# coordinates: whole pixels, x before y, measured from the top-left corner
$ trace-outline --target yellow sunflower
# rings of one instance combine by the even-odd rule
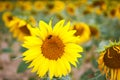
[[[120,18],[120,3],[117,7],[117,14],[116,15],[119,20]]]
[[[5,9],[4,2],[2,1],[0,1],[0,12],[4,11]]]
[[[28,21],[33,27],[37,25],[37,21],[35,20],[34,16],[29,16]]]
[[[90,28],[91,36],[92,38],[92,36],[96,38],[99,38],[100,34],[100,33],[99,29],[95,26],[90,25],[89,28]]]
[[[47,10],[51,13],[58,13],[62,11],[65,7],[65,6],[64,2],[60,1],[50,1],[52,2],[48,1],[46,5]]]
[[[72,3],[68,3],[67,7],[66,5],[66,10],[68,14],[72,16],[75,15],[76,10],[76,6]]]
[[[2,18],[6,26],[9,27],[10,22],[15,18],[12,14],[11,12],[5,12],[2,16]]]
[[[39,11],[44,9],[45,7],[45,2],[41,1],[35,1],[34,4],[34,8]]]
[[[74,35],[80,38],[79,39],[78,41],[77,39],[77,43],[81,44],[89,40],[90,38],[90,33],[91,35],[89,27],[87,24],[83,23],[75,23],[71,28],[74,30],[76,30],[76,33]]]
[[[16,5],[17,6],[21,8],[21,10],[25,11],[29,11],[32,10],[32,3],[29,1],[18,1]]]
[[[115,18],[117,15],[117,9],[116,8],[112,8],[109,12],[108,14],[110,18]]]
[[[98,66],[101,72],[105,74],[107,76],[105,77],[111,80],[120,80],[120,43],[112,43],[112,45],[108,47],[103,51],[99,52],[101,53],[99,58],[98,61],[98,65],[100,66]]]
[[[46,74],[48,74],[51,80],[53,77],[53,76],[57,77],[66,76],[69,72],[70,74],[71,68],[70,64],[76,66],[77,58],[79,58],[82,56],[78,53],[83,51],[82,47],[81,47],[77,44],[75,42],[78,38],[74,36],[75,30],[69,30],[70,24],[70,22],[68,22],[65,26],[64,23],[66,21],[62,20],[61,21],[57,23],[54,27],[53,29],[52,26],[52,22],[50,21],[49,25],[42,21],[39,22],[39,27],[32,30],[31,31],[31,32],[35,33],[31,35],[33,36],[29,36],[25,37],[25,40],[23,46],[24,47],[29,49],[23,53],[23,60],[27,62],[31,62],[31,64],[27,67],[32,68],[33,66],[32,72],[36,72],[39,76],[39,77],[43,77]]]
[[[10,32],[14,33],[13,34],[13,37],[17,38],[18,40],[22,42],[24,40],[24,36],[30,36],[31,34],[30,30],[32,29],[31,25],[29,24],[25,21],[18,18],[14,19],[16,20],[12,20],[9,26],[10,26],[9,29],[10,27]]]
[[[4,2],[5,9],[8,10],[12,10],[13,8],[13,4],[9,1],[5,1],[7,2]]]

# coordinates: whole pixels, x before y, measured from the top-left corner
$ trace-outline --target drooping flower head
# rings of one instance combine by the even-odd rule
[[[100,66],[98,66],[101,72],[105,74],[107,78],[109,78],[111,80],[120,80],[120,42],[116,43],[115,41],[115,43],[111,42],[113,43],[104,50],[99,53],[101,53],[99,58],[98,61],[98,65]]]
[[[75,35],[74,37],[75,30],[69,30],[70,24],[70,22],[68,22],[65,26],[64,23],[66,21],[62,20],[59,22],[52,28],[52,22],[50,21],[49,25],[42,21],[39,22],[39,27],[35,27],[37,28],[31,30],[32,33],[34,33],[30,36],[26,36],[25,39],[23,46],[28,49],[28,50],[23,53],[23,60],[27,62],[31,62],[31,65],[30,63],[29,68],[33,68],[32,71],[33,72],[35,72],[41,77],[45,76],[45,74],[48,74],[51,80],[53,77],[53,76],[57,77],[66,76],[69,72],[70,74],[71,68],[71,64],[75,66],[76,66],[77,58],[79,58],[82,56],[78,53],[83,51],[82,47],[75,43],[78,38]]]

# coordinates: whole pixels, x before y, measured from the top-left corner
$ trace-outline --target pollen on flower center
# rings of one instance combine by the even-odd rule
[[[74,34],[75,36],[82,35],[82,34],[84,30],[84,28],[83,27],[79,28],[76,27],[78,26],[74,26],[74,30],[76,30],[76,33]]]
[[[22,30],[20,31],[27,35],[30,35],[30,32],[28,28],[27,29],[27,25],[25,25],[23,26],[18,29]]]
[[[104,56],[103,60],[106,66],[113,69],[120,68],[120,46],[116,45],[118,46],[113,46],[107,49]]]
[[[64,52],[64,44],[63,43],[58,36],[49,35],[45,40],[43,43],[42,48],[42,52],[43,56],[44,56],[49,59],[52,60],[57,60],[59,57],[60,59]]]

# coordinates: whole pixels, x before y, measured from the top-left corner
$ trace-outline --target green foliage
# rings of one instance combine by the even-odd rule
[[[81,76],[80,80],[89,80],[89,79],[94,77],[94,72],[90,69],[88,70]]]
[[[19,65],[17,71],[17,73],[21,73],[25,71],[27,68],[29,64],[24,62],[23,60]]]
[[[10,48],[6,48],[2,49],[2,52],[8,52],[8,53],[12,52],[12,49]]]

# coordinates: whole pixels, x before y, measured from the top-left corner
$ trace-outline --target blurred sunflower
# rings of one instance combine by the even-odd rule
[[[35,33],[31,36],[25,37],[25,40],[23,46],[24,47],[29,49],[23,53],[23,60],[27,62],[31,62],[31,65],[30,63],[29,68],[32,68],[33,66],[32,72],[37,72],[37,74],[41,77],[45,76],[45,74],[48,74],[51,80],[54,77],[52,76],[59,77],[66,76],[71,71],[71,67],[70,64],[74,64],[72,65],[76,66],[77,58],[79,58],[82,56],[78,53],[83,51],[82,47],[81,47],[77,44],[75,42],[78,38],[74,36],[75,30],[69,30],[70,24],[70,22],[68,22],[64,27],[64,20],[62,20],[56,24],[54,28],[52,28],[52,22],[50,21],[49,25],[42,21],[39,22],[39,28],[36,28],[30,31]]]
[[[120,19],[120,3],[117,7],[117,12],[116,16]]]
[[[34,5],[35,10],[38,10],[39,11],[44,9],[45,7],[45,2],[41,1],[36,1],[35,0]]]
[[[74,35],[79,37],[79,40],[77,40],[77,43],[81,44],[88,41],[90,38],[90,33],[91,35],[90,30],[90,29],[88,25],[84,23],[74,23],[76,24],[72,24],[74,25],[70,28],[77,31],[76,32]]]
[[[37,22],[33,16],[30,16],[28,20],[28,21],[33,27],[37,25]]]
[[[6,10],[12,10],[13,8],[13,4],[9,1],[5,1],[4,4]]]
[[[105,74],[107,76],[105,77],[111,80],[120,80],[120,42],[118,43],[113,43],[103,51],[99,52],[101,53],[99,58],[98,61],[98,65],[100,66],[98,66],[101,72]]]
[[[14,17],[11,12],[5,12],[2,16],[2,18],[6,26],[9,27],[11,21],[15,19],[15,15]]]
[[[0,1],[0,12],[1,12],[5,10],[4,2]]]
[[[92,4],[93,8],[95,9],[95,13],[99,15],[100,15],[107,10],[107,6],[105,2],[106,1],[100,0],[102,1],[99,0],[98,1],[94,1]]]
[[[32,5],[31,1],[18,1],[16,5],[16,6],[20,7],[20,9],[24,11],[28,11],[32,10]]]
[[[87,5],[84,11],[83,12],[84,16],[85,15],[92,13],[94,9],[92,5]]]
[[[108,16],[111,18],[115,18],[117,15],[117,9],[115,8],[114,8],[110,9],[110,11],[108,12]]]
[[[90,24],[89,29],[90,27],[91,36],[96,37],[94,38],[98,38],[100,36],[100,32],[98,28],[95,26],[91,26]]]
[[[69,15],[74,16],[76,11],[76,6],[72,3],[68,3],[67,7],[66,5],[66,10]]]
[[[9,29],[10,27],[10,32],[14,33],[13,34],[13,37],[17,38],[18,40],[22,42],[23,40],[24,42],[24,36],[30,36],[31,34],[30,30],[32,29],[31,25],[30,25],[25,21],[18,18],[17,18],[13,20],[12,20],[9,26],[10,26]]]
[[[65,6],[64,2],[60,1],[50,1],[52,2],[48,1],[46,4],[46,6],[47,10],[51,13],[58,13],[62,11],[65,7]]]

